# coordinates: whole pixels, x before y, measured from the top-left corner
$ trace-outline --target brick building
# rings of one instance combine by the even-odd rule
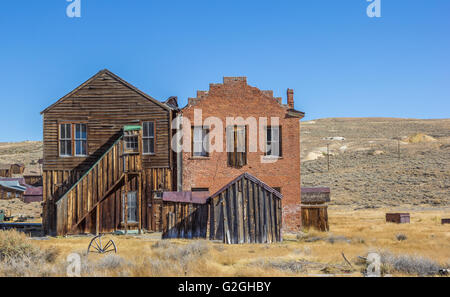
[[[301,223],[300,212],[301,191],[300,184],[300,119],[304,117],[304,113],[294,109],[294,95],[293,90],[288,89],[287,96],[287,104],[282,104],[282,98],[273,97],[273,91],[263,91],[248,85],[245,77],[225,77],[222,84],[210,84],[209,91],[197,91],[197,98],[190,98],[186,107],[181,110],[183,121],[183,135],[193,135],[183,139],[184,150],[182,154],[181,178],[182,190],[187,191],[196,191],[207,190],[212,194],[236,177],[245,172],[252,174],[283,194],[283,224],[285,229],[297,230]],[[241,118],[247,121],[242,124],[227,124],[227,117]],[[223,126],[209,125],[208,117],[218,117],[222,122]],[[208,148],[216,145],[221,136],[223,143],[223,152]],[[247,120],[251,117],[256,119],[257,131],[256,136],[252,131],[254,122]],[[202,122],[195,121],[194,114],[198,115],[201,110]],[[191,150],[186,152],[186,138],[190,142]],[[189,125],[185,124],[187,119],[191,121]],[[219,130],[223,130],[221,134],[216,134]],[[261,118],[267,118],[266,123]],[[255,150],[255,140],[258,148]]]

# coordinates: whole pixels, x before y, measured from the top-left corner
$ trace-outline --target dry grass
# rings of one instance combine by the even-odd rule
[[[118,249],[118,254],[105,256],[85,253],[90,237],[52,238],[48,240],[27,242],[43,250],[56,249],[61,252],[53,261],[53,266],[44,260],[45,265],[33,274],[28,272],[36,266],[30,265],[27,275],[65,275],[66,258],[69,253],[76,252],[82,255],[82,275],[103,276],[293,276],[332,274],[338,275],[361,276],[365,265],[358,260],[358,256],[367,256],[368,251],[377,251],[382,255],[384,272],[395,276],[410,275],[428,275],[440,267],[448,267],[450,256],[450,232],[449,225],[440,225],[440,218],[448,216],[448,212],[435,210],[411,213],[411,224],[399,225],[384,222],[385,210],[370,210],[352,211],[340,209],[330,209],[330,233],[321,233],[313,230],[297,234],[285,234],[283,242],[269,245],[261,244],[226,245],[217,242],[180,240],[160,240],[156,234],[148,234],[140,236],[114,236]],[[343,260],[342,251],[351,263],[351,267]],[[2,275],[21,275],[1,270]],[[398,240],[398,235],[406,236],[406,240]]]

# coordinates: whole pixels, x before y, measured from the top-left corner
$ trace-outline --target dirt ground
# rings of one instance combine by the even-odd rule
[[[383,268],[384,273],[396,276],[408,275],[413,276],[417,274],[414,269],[432,269],[430,263],[450,268],[450,225],[441,225],[439,220],[449,214],[448,210],[437,210],[411,212],[411,224],[394,224],[384,222],[386,209],[353,211],[336,209],[333,206],[330,210],[330,233],[321,233],[312,231],[296,234],[284,234],[284,242],[271,244],[259,244],[225,245],[219,242],[191,240],[168,240],[160,243],[160,233],[146,234],[138,236],[109,236],[117,243],[118,258],[105,259],[105,255],[89,254],[88,261],[93,265],[88,269],[84,269],[85,275],[106,276],[261,276],[363,276],[366,266],[359,257],[367,257],[369,252],[386,253],[404,258],[393,268]],[[66,238],[52,238],[45,240],[32,240],[42,249],[51,248],[60,250],[59,261],[63,262],[71,252],[84,253],[92,237],[68,237]],[[115,265],[106,270],[103,265],[108,261]]]

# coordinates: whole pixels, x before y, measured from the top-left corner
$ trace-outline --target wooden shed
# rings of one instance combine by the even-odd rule
[[[14,174],[23,174],[25,167],[25,165],[21,163],[16,163],[11,165],[11,173]]]
[[[43,185],[42,174],[40,169],[38,168],[27,167],[23,172],[23,176],[27,184],[36,187],[38,187]]]
[[[25,185],[21,183],[22,179],[6,178],[2,178],[4,179],[0,179],[0,200],[7,200],[15,198],[22,198],[24,193],[26,189]]]
[[[7,164],[0,164],[0,177],[11,177],[11,165]]]
[[[400,224],[410,223],[410,214],[408,213],[386,213],[386,222],[388,222]]]
[[[162,215],[163,219],[163,231],[162,238],[183,238],[187,239],[198,238],[207,238],[208,214],[208,208],[207,199],[209,196],[209,192],[163,192],[163,199]]]
[[[282,223],[282,195],[278,192],[257,178],[248,173],[244,173],[230,182],[209,198],[210,212],[210,240],[220,240],[227,244],[256,243],[269,243],[282,241],[281,229]]]
[[[302,227],[305,228],[312,228],[316,229],[320,231],[329,231],[328,214],[328,207],[327,203],[330,202],[330,188],[324,187],[320,187],[310,188],[302,187],[301,197],[302,201],[301,207]]]

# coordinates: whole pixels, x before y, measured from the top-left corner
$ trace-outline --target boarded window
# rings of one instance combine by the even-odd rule
[[[269,156],[281,157],[282,156],[281,143],[281,127],[277,126],[269,126],[267,127],[266,128],[266,155]]]
[[[195,126],[197,127],[192,127],[193,134],[192,141],[192,148],[193,156],[196,157],[208,157],[209,155],[209,129],[199,126],[200,127]]]
[[[87,154],[87,129],[86,124],[75,124],[75,156],[86,156]]]
[[[60,134],[59,132],[60,137],[59,142],[60,152],[60,156],[71,156],[72,154],[72,128],[71,124],[60,124]]]
[[[127,199],[127,223],[133,223],[137,222],[137,208],[138,210],[137,203],[137,193],[135,192],[128,192]],[[125,194],[123,194],[122,197],[122,204],[123,206],[122,217],[125,218],[125,207],[124,207],[126,202],[125,199]]]
[[[246,145],[247,141],[246,126],[228,126],[226,130],[227,138],[227,144],[228,166],[239,168],[247,164],[247,147]]]
[[[143,125],[143,153],[146,154],[154,154],[155,152],[155,123],[153,122],[144,122]]]
[[[209,192],[209,188],[192,188],[191,191],[194,192]]]

